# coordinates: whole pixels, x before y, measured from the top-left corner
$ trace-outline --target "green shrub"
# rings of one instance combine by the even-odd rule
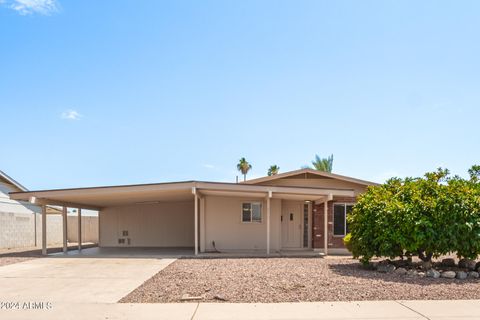
[[[480,167],[474,166],[469,171],[471,179],[467,180],[458,177],[448,178],[448,170],[439,169],[435,172],[426,174],[424,178],[389,179],[384,185],[369,187],[367,191],[359,197],[358,201],[348,219],[351,235],[349,246],[353,255],[364,263],[368,263],[373,256],[391,258],[418,255],[423,261],[429,261],[434,257],[452,252],[456,252],[459,257],[475,258],[480,252],[480,189],[479,185]]]
[[[343,241],[344,245],[349,252],[352,252],[351,237],[351,233],[348,233],[343,239]]]

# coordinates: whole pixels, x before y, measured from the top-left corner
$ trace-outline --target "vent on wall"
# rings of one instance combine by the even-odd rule
[[[128,230],[123,230],[122,232],[122,236],[125,237],[129,236],[128,235]]]
[[[118,244],[125,244],[125,239],[123,238],[119,238],[118,240]]]

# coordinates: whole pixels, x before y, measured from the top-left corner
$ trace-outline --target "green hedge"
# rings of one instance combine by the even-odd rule
[[[435,172],[425,174],[424,178],[408,178],[404,179],[392,178],[383,185],[370,187],[359,199],[348,219],[351,235],[347,240],[349,249],[355,257],[367,264],[372,257],[387,257],[391,258],[418,255],[423,261],[430,261],[432,257],[454,252],[460,257],[475,258],[480,252],[480,166],[474,166],[469,170],[470,178],[450,177],[448,170],[439,169]]]

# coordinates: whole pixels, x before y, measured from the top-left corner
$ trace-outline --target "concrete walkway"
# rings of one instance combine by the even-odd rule
[[[70,250],[67,254],[59,253],[50,255],[56,255],[65,257],[80,258],[88,257],[95,258],[188,258],[192,259],[215,258],[267,258],[294,257],[325,258],[323,253],[311,250],[286,250],[279,252],[271,252],[268,256],[264,250],[253,251],[220,252],[216,253],[200,253],[195,257],[193,248],[169,248],[147,247],[93,247],[95,248],[82,249],[81,251],[75,250]],[[351,255],[345,255],[345,257],[351,257]],[[337,254],[334,258],[338,258]]]
[[[0,267],[0,302],[13,301],[18,301],[22,302],[29,301],[35,302],[46,301],[53,303],[61,302],[74,303],[115,303],[155,274],[176,260],[174,259],[151,259],[77,258],[48,257],[23,262]]]
[[[392,320],[403,319],[415,320],[480,319],[480,300],[460,300],[458,301],[380,301],[346,302],[289,303],[267,304],[198,303],[170,304],[117,304],[95,303],[86,304],[54,303],[50,309],[32,310],[0,310],[0,319],[68,319],[72,320],[87,319],[93,320],[98,319],[174,319],[186,320],[197,319],[248,319],[317,319],[330,320],[351,319],[364,320],[373,319],[377,320],[384,319]]]

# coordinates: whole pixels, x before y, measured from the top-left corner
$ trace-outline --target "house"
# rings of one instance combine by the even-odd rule
[[[9,192],[27,192],[25,187],[2,171],[0,171],[0,248],[10,248],[33,247],[37,246],[41,237],[41,207],[26,201],[9,199]],[[49,219],[50,234],[48,238],[49,244],[61,243],[62,239],[60,220],[55,216]],[[54,214],[59,213],[58,209],[50,206],[46,208],[48,214]]]
[[[4,172],[0,170],[0,249],[7,249],[31,247],[36,247],[41,243],[42,235],[42,207],[36,204],[31,203],[27,200],[17,200],[9,198],[9,193],[14,192],[27,192],[28,190],[22,185]],[[49,205],[45,207],[47,216],[46,223],[48,231],[47,244],[53,246],[57,246],[62,244],[63,239],[66,237],[65,245],[69,242],[77,242],[77,232],[71,232],[78,230],[78,219],[70,213],[69,216],[65,215],[67,222],[65,226],[63,224],[63,210],[57,206]],[[82,235],[84,242],[93,243],[98,242],[98,217],[94,216],[83,216],[81,224]]]
[[[28,191],[24,190],[10,193],[12,199],[31,202],[42,206],[53,205],[77,208],[80,216],[82,209],[99,210],[99,247],[175,247],[192,248],[195,254],[207,252],[263,252],[268,254],[285,250],[319,250],[326,254],[344,251],[342,239],[348,231],[346,218],[357,196],[375,183],[335,174],[306,169],[302,169],[272,176],[249,180],[241,183],[231,183],[192,181],[50,190]],[[43,241],[44,254],[47,244]]]

